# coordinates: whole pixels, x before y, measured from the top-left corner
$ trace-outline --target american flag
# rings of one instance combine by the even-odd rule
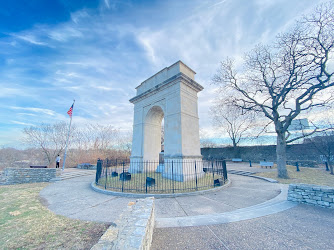
[[[73,103],[72,105],[68,111],[67,114],[71,117],[72,117],[73,107]]]

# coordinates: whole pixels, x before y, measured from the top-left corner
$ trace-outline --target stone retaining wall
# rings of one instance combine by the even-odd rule
[[[54,169],[43,168],[37,169],[39,168],[33,169],[35,168],[6,168],[3,172],[0,181],[0,185],[9,185],[16,184],[29,183],[44,182],[48,182],[52,179],[56,177],[57,173],[57,169],[53,168]]]
[[[115,224],[112,224],[100,239],[98,243],[92,247],[92,250],[113,249],[125,249],[129,250],[142,249],[150,249],[154,227],[154,198],[150,197],[145,199],[136,200],[135,202],[130,202],[127,208],[116,222]]]
[[[246,161],[250,160],[256,162],[262,161],[266,158],[266,161],[276,161],[276,145],[264,145],[260,146],[258,145],[256,146],[242,146],[238,147],[237,158],[233,147],[202,148],[201,149],[201,153],[204,159],[224,159],[240,158]],[[293,165],[296,161],[300,161],[299,165],[305,166],[305,164],[311,164],[305,161],[316,161],[320,163],[322,162],[318,151],[312,143],[306,143],[304,144],[295,144],[287,145],[286,150],[287,161],[288,160],[292,161]]]
[[[303,184],[290,184],[289,187],[288,194],[288,198],[287,198],[289,201],[293,201],[301,203],[311,204],[323,207],[330,208],[334,209],[334,187],[322,186]]]

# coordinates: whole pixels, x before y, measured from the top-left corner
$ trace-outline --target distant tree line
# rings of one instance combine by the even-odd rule
[[[72,167],[80,163],[95,163],[98,158],[126,158],[130,156],[131,148],[131,143],[132,137],[131,133],[121,133],[120,129],[114,127],[110,125],[92,124],[86,124],[83,126],[72,126],[70,136],[66,161],[66,167]],[[43,123],[35,126],[24,128],[24,139],[25,145],[29,148],[30,152],[34,152],[30,157],[25,155],[30,162],[39,162],[46,165],[51,166],[55,165],[55,160],[58,154],[63,158],[68,132],[68,124],[64,122],[59,122],[52,124],[47,124]],[[15,157],[15,154],[8,154],[9,151],[14,152],[14,149],[11,150],[7,149],[8,161],[15,162],[14,160],[18,161],[18,157]],[[37,160],[33,158],[40,158]],[[27,150],[22,150],[23,152]]]

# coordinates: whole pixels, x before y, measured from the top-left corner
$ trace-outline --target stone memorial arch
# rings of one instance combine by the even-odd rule
[[[161,150],[161,126],[163,118],[164,120],[164,154],[165,164],[163,176],[168,178],[170,170],[170,163],[174,161],[174,173],[177,172],[180,176],[179,180],[184,180],[183,174],[186,170],[183,161],[201,161],[199,131],[198,102],[197,94],[204,88],[194,80],[195,72],[182,62],[178,61],[169,67],[165,68],[143,82],[137,88],[137,95],[129,101],[134,104],[133,136],[130,172],[154,171],[157,169],[145,169],[146,164],[138,164],[147,161],[159,161],[159,154]]]

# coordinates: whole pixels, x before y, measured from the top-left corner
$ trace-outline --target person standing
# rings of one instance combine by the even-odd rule
[[[59,153],[56,159],[56,168],[59,168],[60,159],[61,159],[59,155]]]

